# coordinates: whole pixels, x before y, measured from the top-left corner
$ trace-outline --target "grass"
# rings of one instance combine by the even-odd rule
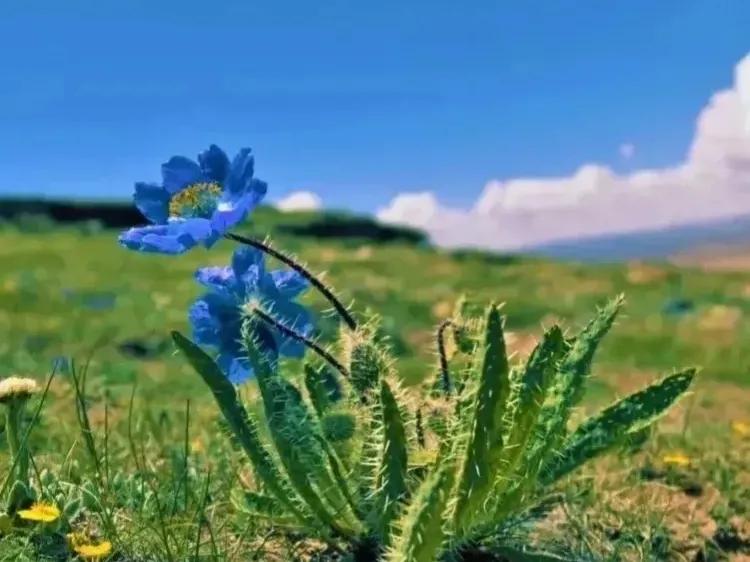
[[[599,354],[585,409],[590,410],[677,367],[700,365],[702,373],[694,394],[660,424],[657,435],[637,454],[604,460],[570,478],[561,490],[564,500],[536,531],[541,539],[582,560],[718,560],[750,553],[750,436],[737,429],[750,420],[750,277],[743,273],[714,273],[662,264],[585,265],[466,252],[454,254],[425,247],[326,241],[281,236],[274,244],[301,257],[315,271],[326,271],[325,279],[358,311],[372,309],[382,314],[407,383],[415,383],[436,371],[434,328],[450,313],[460,292],[480,302],[502,301],[513,348],[523,356],[552,319],[573,328],[589,317],[595,306],[620,291],[627,295],[627,309]],[[75,525],[114,542],[117,560],[242,560],[305,559],[316,555],[315,544],[282,541],[233,507],[230,492],[253,477],[221,425],[213,402],[200,380],[169,343],[169,330],[187,331],[186,307],[201,293],[191,274],[200,265],[226,263],[233,246],[225,240],[210,252],[199,250],[174,259],[136,254],[117,247],[114,232],[86,233],[63,228],[32,234],[0,230],[0,376],[18,374],[44,381],[59,356],[76,359],[54,376],[42,415],[31,437],[35,464],[49,495],[66,499],[63,482],[90,482],[91,488]],[[0,560],[67,560],[65,544],[40,544],[38,536],[29,530],[0,538]],[[315,294],[305,299],[320,311],[324,339],[336,326]],[[6,473],[7,449],[0,449],[0,476]],[[671,465],[663,459],[678,452],[685,462]],[[75,387],[85,369],[85,397]],[[243,392],[249,400],[257,393],[250,384]],[[81,427],[91,426],[90,440]]]

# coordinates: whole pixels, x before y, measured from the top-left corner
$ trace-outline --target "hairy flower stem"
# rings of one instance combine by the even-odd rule
[[[357,327],[357,323],[346,308],[327,286],[310,272],[310,271],[290,257],[275,249],[265,242],[232,233],[226,233],[225,237],[236,242],[256,248],[273,257],[288,266],[301,275],[311,283],[331,304],[350,329],[354,331]]]
[[[301,342],[320,356],[340,372],[345,377],[349,377],[349,373],[343,365],[328,352],[312,340],[290,328],[284,325],[262,310],[255,308],[252,312],[260,318],[260,319],[276,328],[285,335]]]
[[[447,319],[442,322],[438,328],[436,337],[440,364],[441,380],[442,391],[447,395],[450,395],[452,391],[452,383],[449,370],[446,348],[445,341],[445,331],[450,327],[455,328],[453,321],[449,319]]]
[[[16,463],[16,480],[28,486],[28,477],[29,463],[28,452],[26,448],[21,446],[21,420],[23,416],[24,406],[25,401],[16,398],[10,400],[7,405],[6,416],[6,426],[5,431],[7,435],[8,446],[11,457],[11,466]]]

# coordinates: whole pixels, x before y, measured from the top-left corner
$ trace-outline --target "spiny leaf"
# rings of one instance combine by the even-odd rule
[[[350,375],[349,382],[362,400],[366,400],[369,393],[378,387],[379,382],[388,370],[388,358],[367,329],[361,329],[355,334],[349,351],[350,357]]]
[[[566,341],[568,350],[559,367],[550,386],[548,394],[538,416],[527,448],[522,454],[522,458],[511,478],[512,488],[498,500],[494,516],[500,518],[516,508],[528,498],[529,494],[538,484],[540,472],[567,433],[567,424],[573,408],[583,395],[583,389],[596,349],[613,324],[623,302],[623,297],[619,296],[608,303],[586,327],[575,338]]]
[[[330,412],[323,415],[321,419],[321,424],[323,435],[328,442],[335,443],[339,443],[351,439],[354,435],[356,428],[356,421],[353,415],[347,412]]]
[[[360,405],[358,411],[358,424],[355,438],[357,451],[355,465],[352,474],[354,479],[359,502],[363,510],[368,512],[372,510],[373,497],[372,492],[376,487],[377,473],[379,466],[381,448],[380,444],[383,430],[380,417],[373,406],[367,407]]]
[[[312,404],[318,416],[322,417],[327,410],[335,403],[341,400],[342,394],[341,388],[335,376],[326,365],[314,366],[308,363],[304,365],[305,376],[304,381]]]
[[[399,504],[407,490],[406,482],[408,461],[406,431],[399,406],[387,382],[383,379],[380,384],[380,404],[383,427],[382,448],[379,470],[377,474],[375,496],[376,529],[381,537],[386,538],[392,521],[398,510]]]
[[[565,385],[563,394],[567,411],[578,404],[583,397],[585,380],[589,373],[592,361],[599,344],[612,326],[624,302],[624,297],[620,295],[612,300],[600,310],[596,316],[573,341],[567,354],[560,367],[561,380]]]
[[[328,471],[327,458],[320,444],[322,437],[318,435],[299,391],[290,383],[281,377],[266,355],[258,351],[252,341],[247,341],[247,352],[257,378],[271,435],[289,480],[316,517],[341,535],[352,536],[358,532],[356,519],[350,517],[346,501]],[[331,511],[323,498],[331,504]]]
[[[451,463],[444,463],[421,484],[407,510],[401,518],[399,524],[401,529],[386,557],[387,562],[433,562],[438,559],[445,535],[443,517],[454,480],[455,466]]]
[[[533,430],[549,388],[554,379],[558,364],[566,349],[565,337],[559,327],[553,326],[544,335],[543,339],[532,352],[519,377],[511,418],[509,435],[498,466],[503,473],[496,476],[496,496],[511,483],[513,471],[533,435]]]
[[[199,347],[190,340],[178,332],[174,331],[172,337],[178,347],[185,355],[191,365],[211,390],[228,425],[250,459],[257,475],[270,492],[295,515],[300,522],[314,526],[319,526],[303,513],[294,500],[295,495],[275,465],[272,457],[262,444],[256,425],[240,402],[235,389],[212,359]]]
[[[363,519],[361,507],[355,500],[350,488],[350,483],[345,472],[345,467],[335,448],[325,439],[321,439],[321,444],[326,454],[335,480],[340,490],[352,511],[359,519]]]
[[[481,375],[473,406],[470,410],[473,419],[456,493],[456,502],[454,516],[454,526],[460,532],[468,527],[476,512],[486,500],[486,496],[494,481],[494,459],[499,455],[503,445],[504,417],[510,388],[509,371],[502,326],[502,319],[497,306],[491,305],[487,317],[483,359],[481,366]]]
[[[583,422],[567,441],[560,454],[544,472],[542,483],[548,484],[564,476],[589,460],[619,444],[630,435],[640,431],[654,422],[688,390],[696,374],[696,370],[690,369],[664,378],[660,381],[613,404],[597,415]]]
[[[567,432],[567,424],[573,408],[579,401],[583,394],[584,384],[588,375],[594,355],[599,344],[611,327],[622,305],[624,299],[620,296],[609,302],[572,342],[568,342],[570,347],[560,366],[559,371],[550,389],[550,394],[540,413],[537,450],[531,452],[532,458],[527,464],[531,469],[534,479],[551,452],[555,450]]]

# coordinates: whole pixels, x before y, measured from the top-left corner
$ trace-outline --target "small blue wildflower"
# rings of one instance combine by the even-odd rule
[[[191,305],[189,316],[195,342],[218,349],[217,363],[232,383],[239,384],[254,376],[241,340],[243,308],[246,304],[256,304],[282,324],[300,334],[308,336],[312,333],[313,327],[310,313],[305,307],[293,300],[308,288],[308,281],[295,272],[283,270],[266,271],[263,252],[253,248],[243,247],[234,251],[231,267],[207,267],[199,269],[195,275],[196,280],[210,290]],[[256,343],[262,352],[270,354],[274,359],[280,356],[300,358],[304,355],[305,345],[297,340],[282,334],[275,328],[259,321],[253,327]]]
[[[120,234],[119,241],[123,246],[137,251],[173,254],[180,254],[199,244],[210,247],[229,229],[244,219],[246,215],[258,205],[266,193],[268,184],[254,178],[254,159],[249,148],[242,148],[231,163],[225,152],[215,145],[211,145],[208,149],[200,154],[197,162],[183,156],[175,156],[162,165],[162,185],[139,182],[135,184],[134,203],[152,225],[132,228]]]

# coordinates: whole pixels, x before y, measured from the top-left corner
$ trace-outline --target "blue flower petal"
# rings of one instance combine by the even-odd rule
[[[228,231],[229,229],[243,220],[249,212],[256,208],[262,197],[258,192],[251,192],[239,196],[227,198],[219,202],[218,206],[211,219],[214,230],[222,234]]]
[[[222,343],[221,334],[221,326],[218,318],[211,313],[210,304],[201,298],[193,303],[189,310],[188,316],[190,324],[192,328],[193,337],[197,343],[204,345],[218,346]]]
[[[211,290],[193,304],[189,316],[196,341],[200,344],[215,347],[221,369],[232,383],[239,384],[253,376],[242,338],[243,317],[242,306],[250,299],[258,299],[265,310],[284,325],[307,337],[313,333],[312,317],[307,308],[291,300],[307,287],[306,281],[294,272],[284,271],[266,272],[263,252],[255,248],[242,246],[234,252],[231,267],[210,267],[199,269],[196,273],[196,280]],[[259,320],[250,324],[252,346],[272,361],[274,369],[280,356],[302,358],[307,347],[295,338],[286,336],[272,326]]]
[[[230,162],[228,157],[224,151],[216,145],[212,144],[209,148],[198,156],[198,161],[205,177],[210,180],[220,183],[225,182],[230,170]]]
[[[269,273],[280,295],[286,299],[293,300],[309,287],[309,282],[300,274],[293,270],[276,270]]]
[[[130,249],[145,252],[171,254],[181,254],[200,243],[208,245],[214,242],[214,234],[207,219],[177,219],[171,220],[166,224],[161,224],[132,228],[120,235],[119,240],[120,244]]]
[[[170,160],[162,165],[162,171],[163,185],[167,192],[172,195],[190,185],[201,181],[205,179],[200,167],[197,163],[190,159],[182,156],[173,156]]]
[[[238,151],[232,162],[228,177],[227,176],[225,187],[229,193],[243,193],[247,191],[246,186],[252,182],[254,174],[254,159],[250,148],[243,148]]]
[[[234,292],[237,284],[237,280],[231,267],[220,267],[206,267],[198,269],[195,274],[195,278],[200,284],[221,294],[230,295]]]
[[[209,219],[200,218],[191,218],[187,219],[173,219],[168,225],[176,231],[180,231],[183,235],[190,236],[197,243],[202,243],[208,247],[215,242],[216,238],[215,234],[211,228]]]
[[[220,354],[217,359],[217,363],[227,377],[233,384],[238,385],[243,383],[252,378],[254,374],[248,360],[245,358],[235,356],[231,354]]]
[[[227,351],[239,354],[241,347],[240,343],[242,319],[238,301],[230,295],[209,292],[205,294],[194,303],[190,310],[189,317],[197,338],[205,338],[205,341],[197,340],[206,345],[213,345]]]
[[[239,278],[243,277],[252,267],[254,271],[265,272],[264,255],[261,250],[247,246],[242,246],[234,251],[232,258],[232,268],[236,277]]]
[[[178,236],[174,235],[170,235],[168,225],[155,225],[151,226],[132,228],[122,233],[119,237],[119,243],[123,246],[133,250],[150,253],[179,254],[183,253],[196,245],[195,241],[188,238],[182,239]]]
[[[169,207],[170,195],[163,186],[151,183],[137,182],[135,185],[134,202],[136,206],[147,219],[153,223],[159,224],[167,221],[169,214]]]

